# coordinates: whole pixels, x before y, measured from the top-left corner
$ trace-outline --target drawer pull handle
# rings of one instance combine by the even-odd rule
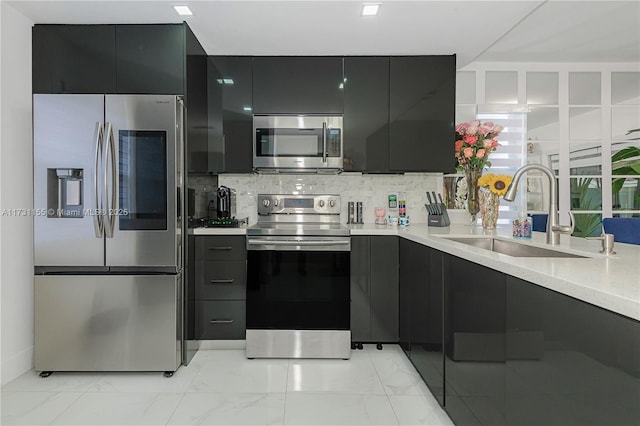
[[[232,324],[234,321],[231,319],[223,320],[219,320],[213,319],[209,321],[212,324]]]
[[[220,246],[216,247],[208,247],[208,250],[217,251],[228,251],[232,250],[232,247],[228,246]]]
[[[211,282],[209,283],[216,284],[232,284],[234,283],[234,279],[213,279],[209,281]]]

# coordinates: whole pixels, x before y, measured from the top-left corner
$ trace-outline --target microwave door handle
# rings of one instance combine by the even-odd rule
[[[93,221],[95,234],[96,238],[102,238],[104,235],[104,223],[102,219],[101,212],[102,206],[100,202],[99,191],[99,179],[98,175],[100,168],[100,155],[104,137],[104,124],[101,122],[96,122],[96,134],[94,160],[94,183],[94,204]]]
[[[323,121],[322,133],[323,147],[323,151],[322,162],[325,163],[327,162],[327,141],[326,137],[327,129],[327,123]]]

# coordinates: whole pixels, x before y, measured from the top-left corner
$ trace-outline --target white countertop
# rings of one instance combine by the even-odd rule
[[[545,244],[545,233],[534,232],[532,241],[512,238],[510,226],[499,227],[497,231],[484,231],[481,226],[455,225],[444,228],[428,227],[424,224],[413,224],[405,228],[367,224],[362,225],[348,225],[352,235],[396,235],[522,279],[634,319],[640,321],[640,245],[615,243],[615,255],[599,255],[600,241],[561,235],[561,245],[555,246]],[[582,255],[587,258],[556,258],[514,257],[482,249],[463,243],[447,240],[447,237],[495,236],[503,239],[514,240],[524,244]],[[246,233],[246,228],[199,228],[194,230],[194,235],[241,235]]]

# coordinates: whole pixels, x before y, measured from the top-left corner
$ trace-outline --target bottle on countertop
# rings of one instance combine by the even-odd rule
[[[526,216],[525,212],[520,212],[517,219],[514,219],[513,223],[512,230],[513,237],[520,238],[528,239],[532,238],[532,225],[531,218]]]

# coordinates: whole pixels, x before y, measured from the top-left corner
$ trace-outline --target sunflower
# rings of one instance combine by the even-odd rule
[[[488,174],[482,175],[478,180],[478,186],[482,187],[489,188],[492,186],[493,181],[495,177],[495,174],[490,173]]]
[[[512,177],[507,175],[495,175],[492,179],[489,185],[489,190],[495,194],[499,196],[504,196],[512,182]]]

